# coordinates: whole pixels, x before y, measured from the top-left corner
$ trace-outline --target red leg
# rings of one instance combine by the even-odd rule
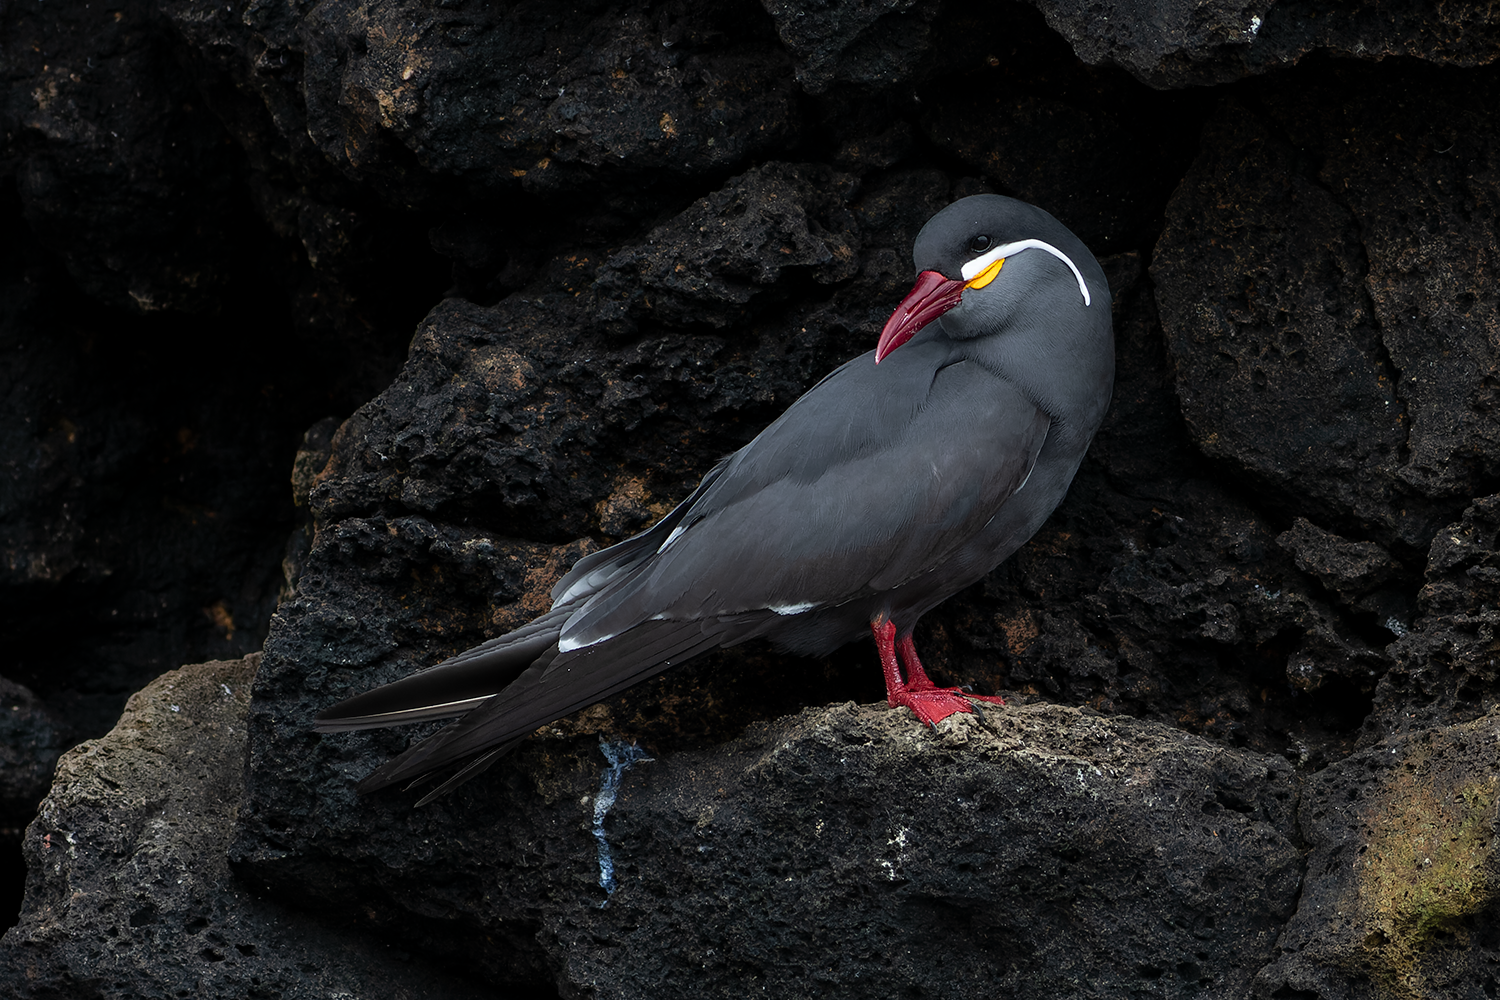
[[[970,696],[956,688],[938,688],[933,684],[923,668],[910,635],[897,639],[895,624],[882,616],[870,622],[886,681],[889,704],[893,707],[907,706],[922,723],[930,725],[959,712],[973,713],[975,709],[970,699],[1004,703],[999,697]],[[904,678],[901,669],[902,664],[906,667]]]
[[[962,690],[958,688],[938,689],[928,677],[918,656],[912,634],[898,640],[896,644],[908,683],[908,690],[916,691],[925,690],[940,690],[958,693]],[[963,692],[964,697],[970,701],[983,701],[1003,705],[1007,703],[1001,696],[986,696]]]
[[[898,693],[907,690],[898,665],[895,639],[897,627],[888,619],[876,619],[870,623],[881,662],[888,694],[888,702],[893,708],[902,703],[897,700]]]
[[[936,688],[926,673],[916,652],[913,635],[909,635],[897,640],[897,650],[904,666],[909,690],[931,690]]]

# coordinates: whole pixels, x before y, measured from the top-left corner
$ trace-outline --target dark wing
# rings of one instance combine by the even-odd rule
[[[554,652],[559,631],[574,608],[558,607],[516,631],[495,638],[422,671],[341,702],[316,716],[314,727],[319,733],[372,729],[464,715],[515,681],[526,669]]]
[[[720,644],[720,637],[691,623],[648,622],[611,642],[593,647],[573,657],[573,666],[559,674],[547,676],[551,657],[539,660],[503,692],[462,718],[393,759],[359,783],[361,794],[406,781],[463,761],[468,765],[421,801],[425,802],[471,777],[540,726],[595,703],[673,665]],[[634,665],[623,670],[621,664]]]
[[[714,483],[730,461],[726,458],[713,467],[702,479],[692,494],[648,530],[615,545],[580,559],[552,588],[551,593],[555,608],[563,604],[575,604],[599,591],[627,570],[653,554],[679,524],[690,509]]]
[[[472,776],[538,727],[609,696],[707,649],[741,638],[765,620],[886,590],[933,570],[982,529],[1031,472],[1051,422],[1038,408],[997,375],[969,361],[950,364],[943,344],[911,342],[877,367],[867,354],[832,373],[747,446],[713,469],[693,495],[650,531],[581,561],[553,591],[562,602],[544,619],[552,629],[563,615],[562,646],[552,645],[501,694],[377,770],[359,785],[366,792],[465,761],[465,767],[427,799]]]
[[[709,488],[727,463],[727,459],[709,471],[688,499],[646,532],[581,559],[553,588],[554,609],[520,629],[490,640],[416,674],[339,703],[316,716],[315,729],[321,733],[379,728],[464,715],[518,679],[531,665],[550,663],[561,627],[582,602],[655,551],[680,520],[690,505]]]
[[[894,588],[942,564],[954,550],[974,537],[1029,474],[1051,425],[1048,417],[1004,380],[970,360],[947,364],[943,341],[907,345],[876,367],[868,354],[839,369],[728,461],[711,486],[686,511],[658,551],[591,597],[565,624],[554,671],[563,668],[569,654],[651,620],[698,622],[760,610],[791,614]]]

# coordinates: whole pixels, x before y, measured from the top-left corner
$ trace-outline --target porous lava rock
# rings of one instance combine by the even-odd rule
[[[53,786],[27,832],[28,888],[22,923],[0,940],[0,978],[6,996],[24,998],[130,996],[267,997],[308,998],[336,995],[447,998],[479,997],[488,993],[413,961],[409,954],[371,942],[337,921],[291,910],[254,895],[231,875],[225,854],[242,788],[246,733],[244,718],[259,655],[198,664],[167,672],[132,697],[114,730],[67,752],[59,764]]]
[[[1211,0],[1197,3],[1180,0],[1107,0],[1103,3],[1081,0],[1031,0],[1052,28],[1069,40],[1077,55],[1087,62],[1117,64],[1154,87],[1177,87],[1226,82],[1293,64],[1316,51],[1374,59],[1405,55],[1448,65],[1475,66],[1493,63],[1500,54],[1500,15],[1491,7],[1446,0],[1435,3],[1399,2],[1339,5],[1281,0]]]
[[[617,777],[612,803],[596,804],[610,767],[594,734],[551,734],[506,761],[499,789],[462,792],[429,811],[336,793],[298,824],[318,831],[319,859],[262,849],[239,859],[237,881],[224,860],[243,781],[248,691],[258,656],[172,670],[134,696],[114,731],[69,751],[26,841],[32,876],[22,925],[8,932],[0,968],[9,996],[85,995],[320,996],[339,991],[411,997],[477,997],[479,989],[413,960],[446,954],[527,995],[555,976],[564,995],[739,995],[750,976],[770,990],[801,996],[806,966],[850,996],[887,997],[893,984],[915,988],[946,975],[953,996],[991,996],[996,983],[1025,996],[1045,996],[1080,978],[1108,991],[1168,977],[1181,991],[1243,980],[1272,953],[1276,931],[1296,900],[1300,853],[1289,838],[1296,783],[1285,760],[1220,747],[1167,727],[1042,704],[981,719],[961,716],[928,733],[899,712],[838,704],[756,727],[719,748],[644,761]],[[291,911],[247,889],[292,881],[303,904],[358,905],[355,923]],[[510,849],[494,859],[473,850],[475,829],[509,829]],[[775,910],[778,931],[752,934],[741,911],[748,905]],[[406,946],[395,950],[367,931],[393,920],[403,925]],[[683,908],[662,908],[663,897],[692,900]],[[418,857],[409,852],[412,835],[429,845]],[[425,920],[401,913],[420,899]]]
[[[1207,127],[1202,152],[1173,197],[1152,268],[1185,418],[1203,453],[1230,463],[1267,488],[1283,509],[1317,510],[1324,523],[1413,555],[1497,472],[1493,347],[1500,335],[1493,267],[1500,245],[1486,214],[1466,206],[1492,203],[1500,190],[1496,129],[1486,109],[1499,92],[1490,73],[1477,91],[1447,70],[1413,69],[1422,98],[1408,86],[1393,88],[1365,67],[1339,66],[1316,92],[1269,84],[1256,102],[1226,99]]]
[[[1436,533],[1428,557],[1424,584],[1416,599],[1421,614],[1390,648],[1394,666],[1381,680],[1368,728],[1383,735],[1409,732],[1452,720],[1467,720],[1500,707],[1500,631],[1500,496],[1478,497],[1459,521]]]
[[[81,289],[102,302],[148,310],[209,310],[231,277],[236,169],[232,150],[224,144],[220,127],[172,56],[171,40],[161,32],[153,3],[129,0],[112,6],[8,7],[0,47],[4,97],[0,104],[1,163],[14,180],[31,231],[64,260]]]
[[[426,938],[433,925],[407,932],[497,984],[524,983],[544,969],[564,996],[740,996],[747,983],[784,996],[825,988],[860,998],[942,984],[951,996],[1052,996],[1075,981],[1110,996],[1164,979],[1175,993],[1242,984],[1273,954],[1276,937],[1297,896],[1301,860],[1291,819],[1297,784],[1284,758],[1226,749],[1171,728],[1044,705],[956,718],[928,733],[900,712],[844,703],[753,726],[739,739],[707,750],[671,752],[626,770],[608,810],[597,805],[611,769],[594,732],[552,730],[500,764],[489,788],[467,787],[428,810],[409,810],[416,793],[359,800],[337,779],[325,780],[322,799],[258,803],[235,850],[236,868],[250,882],[348,906],[353,892],[371,928],[401,923],[413,898],[444,918],[446,941]],[[275,830],[293,827],[312,835],[315,851],[271,848]],[[356,770],[371,758],[348,741],[340,771]]]
[[[545,192],[601,180],[616,172],[664,171],[686,176],[721,169],[780,148],[795,135],[794,86],[788,54],[776,43],[764,13],[751,3],[591,3],[564,9],[540,0],[508,6],[407,3],[374,5],[356,0],[292,7],[261,6],[245,13],[168,0],[159,7],[197,54],[234,81],[236,91],[222,94],[245,129],[263,133],[268,117],[278,139],[264,147],[274,155],[281,150],[300,169],[318,169],[313,152],[345,176],[413,197],[432,197],[448,176],[477,191],[496,188]]]
[[[1299,826],[1312,848],[1297,912],[1282,935],[1278,959],[1256,976],[1255,996],[1484,997],[1500,987],[1500,926],[1495,909],[1500,869],[1495,843],[1500,815],[1500,779],[1495,770],[1496,743],[1500,741],[1500,715],[1492,712],[1470,722],[1431,728],[1378,743],[1320,771],[1307,781],[1298,810]]]
[[[841,4],[802,0],[761,0],[774,22],[779,37],[796,61],[796,78],[803,91],[814,95],[824,93],[834,81],[877,87],[910,78],[928,53],[932,43],[930,25],[941,5],[933,0],[894,0]]]

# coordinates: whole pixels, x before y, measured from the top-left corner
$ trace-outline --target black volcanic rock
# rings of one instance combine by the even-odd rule
[[[803,0],[761,0],[774,22],[779,36],[796,61],[796,80],[808,94],[823,94],[834,82],[859,84],[867,91],[909,79],[928,57],[932,46],[931,22],[940,8],[939,0],[881,0],[845,4]]]
[[[1117,64],[1153,87],[1179,87],[1226,82],[1290,65],[1317,51],[1377,60],[1392,56],[1409,56],[1443,64],[1472,67],[1493,63],[1500,54],[1500,18],[1493,9],[1447,0],[1434,3],[1401,2],[1334,5],[1303,0],[1211,0],[1207,3],[1179,0],[1085,2],[1081,0],[1027,0],[1045,15],[1048,25],[1069,40],[1078,56],[1090,64]]]
[[[1381,742],[1330,766],[1308,780],[1298,807],[1298,825],[1312,847],[1299,906],[1278,943],[1279,957],[1256,977],[1253,996],[1266,998],[1291,995],[1468,997],[1487,995],[1500,983],[1500,922],[1495,903],[1500,874],[1493,843],[1500,814],[1500,782],[1495,769],[1495,743],[1500,717],[1493,712],[1469,723],[1438,727]]]
[[[0,101],[0,171],[14,177],[29,226],[52,252],[62,258],[82,290],[102,302],[146,311],[169,310],[206,311],[218,305],[233,264],[231,228],[235,223],[236,158],[224,142],[221,128],[172,57],[171,41],[161,33],[151,2],[130,0],[107,9],[67,5],[47,10],[30,7],[7,7],[0,39],[0,76],[5,88]]]
[[[1299,517],[1294,520],[1292,528],[1277,537],[1277,544],[1293,554],[1299,569],[1313,573],[1324,585],[1346,599],[1355,598],[1392,578],[1399,570],[1399,566],[1383,548],[1371,542],[1352,542],[1325,531],[1303,518]]]
[[[1423,98],[1386,86],[1365,68],[1339,67],[1316,93],[1279,82],[1264,88],[1255,104],[1226,99],[1205,133],[1203,151],[1168,207],[1168,224],[1152,265],[1185,418],[1203,452],[1238,467],[1267,488],[1283,511],[1295,506],[1318,512],[1321,523],[1415,554],[1499,468],[1491,368],[1499,330],[1488,260],[1500,250],[1492,224],[1463,205],[1490,203],[1500,191],[1492,163],[1500,152],[1500,133],[1485,109],[1500,93],[1491,73],[1477,89],[1447,71],[1413,69]]]
[[[1416,599],[1419,616],[1412,622],[1393,623],[1400,636],[1390,648],[1395,666],[1382,680],[1368,728],[1382,735],[1409,732],[1451,720],[1469,720],[1500,705],[1500,672],[1495,655],[1500,646],[1500,496],[1476,498],[1459,521],[1440,530],[1433,540],[1426,567],[1425,582]]]
[[[824,169],[772,163],[741,176],[651,233],[646,240],[613,256],[597,271],[596,288],[618,295],[632,316],[650,315],[680,326],[703,322],[718,329],[748,315],[751,299],[775,285],[785,269],[801,268],[818,284],[829,285],[847,281],[859,270],[859,244],[853,240],[858,226],[846,202],[857,187],[853,177]]]
[[[892,710],[847,704],[755,726],[739,739],[708,751],[671,753],[627,770],[606,814],[595,804],[609,767],[595,734],[544,736],[499,765],[489,790],[454,795],[431,810],[407,811],[412,795],[356,800],[334,790],[316,807],[268,802],[246,818],[235,867],[246,879],[321,900],[361,884],[359,910],[374,928],[404,921],[405,907],[446,914],[455,937],[435,941],[413,928],[407,939],[479,969],[495,984],[523,983],[536,962],[552,971],[564,996],[739,996],[749,975],[777,995],[807,996],[807,978],[849,997],[888,997],[893,986],[922,991],[937,982],[951,996],[1055,996],[1065,983],[1083,977],[1111,996],[1167,974],[1177,990],[1242,982],[1274,953],[1275,933],[1295,901],[1301,855],[1289,836],[1296,784],[1285,760],[1221,748],[1164,727],[1041,705],[943,724],[930,734]],[[291,855],[270,845],[292,816],[318,847]],[[501,831],[502,851],[475,851],[482,830]],[[500,941],[478,935],[484,927],[504,929]],[[606,860],[616,888],[600,887]],[[505,818],[527,815],[525,831]],[[776,914],[763,927],[751,913]]]
[[[566,9],[540,1],[507,6],[406,3],[376,6],[351,1],[257,10],[242,18],[226,8],[203,11],[195,4],[165,0],[160,7],[192,47],[231,77],[239,93],[225,98],[238,107],[252,94],[256,102],[236,116],[246,122],[269,119],[279,138],[266,149],[285,148],[302,169],[315,169],[307,141],[344,175],[411,198],[437,190],[436,177],[453,177],[477,191],[570,189],[620,173],[662,170],[684,175],[723,169],[778,150],[795,134],[790,60],[777,44],[763,13],[753,3],[683,4],[593,3]]]
[[[166,673],[133,697],[112,733],[71,750],[60,763],[54,787],[27,833],[30,875],[23,923],[0,940],[0,990],[16,1000],[62,996],[324,997],[341,994],[437,998],[477,997],[488,994],[331,922],[259,899],[232,878],[224,853],[243,778],[245,709],[259,656],[199,664]],[[123,897],[116,890],[121,883],[139,887]]]
[[[477,988],[449,974],[459,965],[534,996],[555,976],[564,995],[739,996],[747,969],[777,995],[804,995],[805,963],[846,996],[888,997],[891,985],[943,982],[952,996],[992,996],[996,982],[1020,996],[1048,996],[1079,975],[1112,992],[1168,975],[1182,990],[1243,981],[1274,953],[1274,933],[1296,902],[1300,854],[1289,837],[1297,787],[1284,760],[1225,749],[1166,727],[1039,705],[980,720],[965,716],[927,733],[898,712],[839,704],[755,728],[714,750],[647,760],[620,774],[613,800],[597,800],[610,769],[595,735],[546,737],[502,765],[503,782],[481,795],[462,793],[429,810],[335,794],[298,822],[319,844],[315,857],[262,847],[239,857],[236,881],[223,858],[242,782],[247,692],[258,657],[173,670],[134,697],[114,732],[69,752],[26,842],[33,863],[24,922],[4,937],[0,982],[17,999],[83,992],[164,996],[184,987],[199,996],[322,996],[339,989],[417,997],[473,997]],[[356,910],[355,918],[295,913],[246,889],[294,888],[300,903]],[[507,850],[495,856],[474,850],[476,830],[509,830]],[[748,933],[745,906],[778,914],[770,933]],[[403,928],[399,950],[379,942],[392,920]],[[422,960],[446,955],[450,973],[433,973]],[[113,889],[121,882],[141,887],[125,901]],[[428,845],[413,856],[409,836]]]

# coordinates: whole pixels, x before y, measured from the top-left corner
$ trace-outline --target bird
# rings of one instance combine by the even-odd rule
[[[1044,209],[999,194],[960,198],[935,214],[915,238],[912,257],[918,279],[881,330],[876,347],[827,374],[750,442],[712,467],[689,496],[648,530],[581,559],[552,587],[552,609],[524,626],[410,676],[340,702],[315,716],[314,729],[328,733],[457,718],[359,781],[360,793],[454,773],[417,802],[430,801],[481,772],[535,730],[713,648],[763,637],[784,652],[820,656],[865,635],[873,635],[891,707],[905,707],[924,725],[1004,699],[937,685],[926,675],[912,637],[921,615],[990,572],[1032,537],[1063,498],[1107,410],[1113,390],[1114,348],[1110,292],[1100,264],[1077,237]]]

